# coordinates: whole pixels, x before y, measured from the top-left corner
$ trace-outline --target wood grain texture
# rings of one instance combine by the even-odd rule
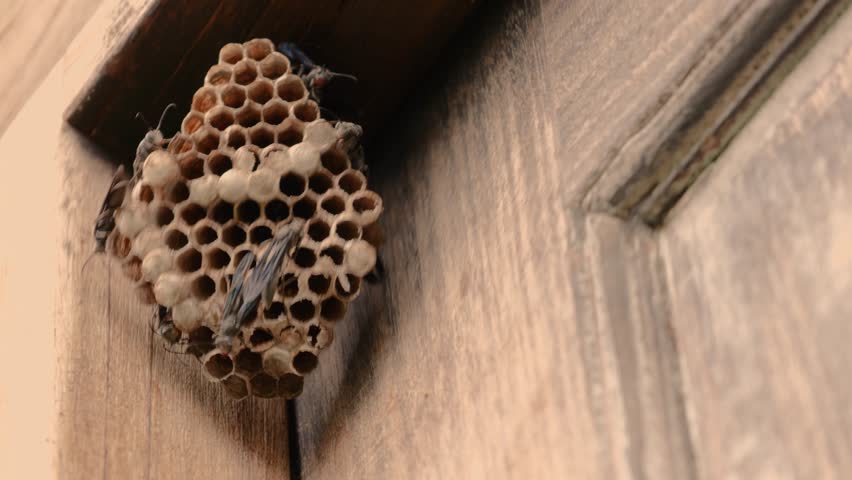
[[[413,96],[396,128],[385,133],[385,149],[372,155],[371,178],[388,208],[382,219],[389,237],[383,253],[389,274],[382,287],[366,287],[363,297],[335,330],[335,343],[323,356],[296,405],[305,478],[693,478],[693,455],[678,386],[680,380],[659,273],[664,271],[651,236],[642,228],[605,217],[587,217],[571,200],[584,178],[571,175],[601,160],[558,148],[569,135],[581,150],[599,133],[556,129],[569,114],[558,109],[583,97],[563,97],[549,57],[565,50],[568,40],[552,53],[547,44],[551,30],[566,31],[533,2],[507,2],[487,6],[450,50],[452,54]],[[584,112],[587,122],[602,121],[603,105]],[[590,95],[602,95],[599,85],[584,84]],[[601,12],[598,20],[619,18],[617,12]]]
[[[25,228],[26,235],[2,235],[0,263],[0,314],[9,337],[25,340],[0,350],[3,380],[21,387],[0,390],[0,448],[1,478],[270,478],[289,478],[287,429],[284,401],[231,401],[220,387],[204,380],[193,360],[164,352],[149,326],[150,308],[140,304],[119,269],[104,258],[93,260],[85,271],[80,268],[92,249],[91,231],[94,217],[114,167],[103,152],[62,122],[62,113],[110,49],[145,10],[146,0],[105,2],[31,98],[0,141],[0,156],[6,160],[0,182],[0,216]]]
[[[667,260],[674,324],[683,360],[687,396],[691,398],[698,471],[707,479],[844,479],[852,476],[852,385],[850,379],[852,328],[851,276],[852,266],[852,118],[852,13],[847,12],[793,73],[712,168],[678,205],[660,236]]]
[[[3,53],[3,67],[0,71],[0,120],[0,134],[2,134],[29,96],[38,86],[46,74],[63,54],[69,43],[103,0],[42,0],[35,2],[24,0],[4,0],[0,17],[0,49]]]

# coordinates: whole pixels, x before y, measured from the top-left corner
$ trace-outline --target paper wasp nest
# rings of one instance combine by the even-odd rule
[[[378,228],[376,223],[382,208],[380,196],[366,189],[365,175],[352,167],[346,152],[341,150],[334,127],[320,118],[318,104],[310,100],[303,81],[291,72],[289,61],[266,39],[223,46],[218,63],[208,71],[203,86],[196,92],[179,133],[164,150],[153,151],[145,161],[142,176],[116,214],[116,228],[109,240],[109,252],[119,259],[145,301],[161,305],[159,332],[170,345],[185,345],[200,360],[208,377],[221,382],[232,396],[295,397],[302,391],[303,377],[317,366],[319,351],[331,344],[333,324],[344,316],[348,303],[358,295],[361,280],[375,265]],[[287,265],[271,306],[264,310],[262,304],[253,321],[244,328],[227,355],[213,345],[230,279],[242,255],[251,250],[258,258],[277,230],[296,218],[306,220],[302,238]]]

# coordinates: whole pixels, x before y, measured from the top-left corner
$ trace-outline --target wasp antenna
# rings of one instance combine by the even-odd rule
[[[141,120],[148,129],[151,130],[152,128],[150,124],[141,112],[137,112],[135,116],[136,119]]]
[[[334,77],[341,77],[349,79],[354,81],[356,82],[359,80],[354,75],[339,73],[331,71],[328,72]]]
[[[156,128],[158,130],[160,130],[163,121],[166,114],[170,109],[175,108],[178,106],[174,103],[170,103],[170,104],[166,106],[162,113]]]

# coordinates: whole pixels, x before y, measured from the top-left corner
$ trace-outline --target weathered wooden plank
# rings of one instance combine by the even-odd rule
[[[852,322],[850,271],[852,267],[852,156],[852,13],[847,13],[793,73],[708,172],[677,206],[660,235],[667,261],[675,330],[682,357],[687,396],[691,399],[698,464],[702,478],[843,479],[852,476],[852,385],[850,381]]]
[[[573,100],[555,93],[547,43],[550,27],[535,2],[510,2],[487,5],[449,51],[454,52],[414,95],[397,127],[384,132],[385,150],[373,154],[372,179],[388,207],[382,219],[389,238],[383,252],[389,275],[382,286],[365,286],[363,296],[335,330],[335,343],[325,352],[296,404],[305,478],[694,478],[683,404],[678,392],[679,378],[660,277],[663,270],[651,236],[643,228],[604,217],[589,218],[572,204],[572,193],[583,178],[569,178],[579,162],[599,162],[556,149],[558,136],[572,136],[576,142],[593,141],[592,132],[556,131],[553,105]],[[598,122],[602,111],[585,111]]]

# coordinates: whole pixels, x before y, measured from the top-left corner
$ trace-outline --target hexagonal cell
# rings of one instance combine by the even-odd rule
[[[274,88],[272,82],[263,78],[259,78],[252,83],[248,88],[248,95],[250,99],[262,105],[269,101],[274,96]]]
[[[295,105],[293,108],[293,115],[300,120],[304,122],[310,122],[316,120],[319,116],[319,108],[315,102],[308,100]]]
[[[260,62],[260,68],[263,76],[270,79],[276,79],[287,73],[290,67],[289,61],[287,57],[278,52],[273,52]]]
[[[188,240],[185,234],[179,230],[174,229],[172,230],[168,230],[165,235],[165,241],[167,246],[171,249],[177,251],[184,247],[188,242]]]
[[[141,281],[142,277],[142,272],[141,265],[142,261],[137,257],[133,257],[126,263],[122,265],[122,269],[125,275],[129,278],[135,282]]]
[[[194,249],[190,248],[178,256],[176,263],[178,267],[182,272],[187,273],[198,271],[201,267],[202,261],[202,257],[201,253]]]
[[[323,325],[311,325],[308,330],[306,337],[308,344],[318,349],[322,349],[329,345],[333,338],[333,334],[330,328],[328,328]]]
[[[360,226],[354,222],[350,221],[339,221],[335,226],[335,233],[337,236],[345,241],[352,240],[360,238],[361,232]]]
[[[311,291],[316,294],[321,295],[325,294],[328,290],[330,286],[331,281],[327,276],[319,274],[314,274],[309,277],[308,282],[308,286]]]
[[[284,307],[283,303],[276,301],[271,304],[263,313],[263,316],[268,319],[274,320],[280,318],[284,313]]]
[[[197,91],[193,97],[192,104],[192,109],[201,113],[205,113],[216,105],[217,99],[216,91],[214,87],[203,87]]]
[[[307,321],[314,317],[316,310],[316,306],[309,299],[302,299],[294,302],[290,307],[291,316],[295,319],[301,321]]]
[[[310,352],[302,351],[294,356],[293,361],[293,369],[302,374],[306,374],[315,369],[318,364],[318,360],[317,356]]]
[[[193,143],[190,137],[180,132],[177,132],[166,147],[169,152],[179,155],[191,151],[193,148]],[[203,117],[199,114],[195,114],[202,119],[203,124]]]
[[[132,248],[132,242],[128,238],[123,236],[119,233],[117,233],[113,236],[112,245],[112,251],[120,260],[128,256]]]
[[[203,128],[193,135],[197,151],[204,154],[208,154],[219,146],[219,134],[217,131],[210,128]]]
[[[167,193],[167,197],[169,201],[176,204],[188,199],[190,194],[189,189],[186,183],[182,182],[177,182],[169,189]]]
[[[312,198],[304,197],[294,204],[292,210],[294,216],[307,220],[311,218],[314,214],[316,210],[316,203]]]
[[[251,250],[245,249],[247,250],[242,250],[236,253],[233,257],[232,266],[237,267],[242,260]],[[256,264],[256,259],[250,262],[250,268],[254,268]]]
[[[205,354],[209,351],[213,349],[213,341],[214,333],[209,327],[202,326],[189,333],[188,339],[190,346],[187,352],[196,356],[200,356]]]
[[[155,196],[152,188],[148,185],[140,185],[140,191],[139,198],[143,203],[148,203],[152,202]]]
[[[260,207],[258,203],[251,200],[240,203],[237,207],[237,218],[238,220],[248,224],[253,222],[259,218],[260,214]]]
[[[275,135],[272,129],[265,125],[256,125],[249,130],[249,138],[252,144],[258,146],[259,148],[263,148],[275,142]]]
[[[295,297],[299,292],[298,280],[296,276],[292,273],[285,274],[280,283],[279,289],[283,296],[289,298]]]
[[[278,387],[278,395],[287,398],[294,398],[301,394],[303,389],[304,381],[303,377],[293,373],[288,373],[279,378]]]
[[[276,92],[279,98],[288,102],[293,102],[301,99],[306,96],[306,91],[303,82],[298,76],[292,75],[287,75],[280,79],[279,79],[276,85]]]
[[[262,359],[261,355],[255,352],[251,352],[250,350],[244,349],[237,354],[235,360],[235,367],[237,371],[244,372],[250,374],[252,374],[260,371],[262,367]]]
[[[217,151],[212,153],[211,153],[207,160],[209,170],[214,174],[220,176],[222,175],[233,167],[231,156],[223,152]]]
[[[163,227],[169,224],[173,221],[174,217],[174,213],[172,208],[168,206],[159,206],[156,211],[155,218],[158,226]]]
[[[332,321],[341,319],[346,314],[346,307],[343,302],[335,297],[329,297],[321,302],[320,309],[320,315],[326,319]]]
[[[321,220],[314,220],[309,224],[307,232],[309,237],[316,242],[320,242],[328,237],[330,233],[330,226],[325,222]]]
[[[354,210],[359,214],[369,212],[375,210],[378,206],[378,202],[377,198],[371,195],[366,195],[362,194],[352,198],[352,205]]]
[[[258,106],[253,103],[249,103],[237,112],[236,119],[239,125],[248,128],[257,125],[261,120],[261,112]]]
[[[252,228],[250,232],[250,241],[252,244],[259,245],[266,241],[272,238],[272,231],[269,227],[265,226],[260,226]]]
[[[286,203],[280,200],[272,200],[266,204],[264,211],[266,218],[272,221],[279,222],[289,218],[290,210]]]
[[[342,153],[336,150],[329,150],[321,155],[321,160],[322,166],[328,170],[333,174],[336,175],[340,174],[349,168],[349,162],[347,157]]]
[[[233,77],[236,83],[242,85],[248,85],[252,83],[257,76],[257,71],[254,62],[250,62],[246,60],[242,60],[235,65]]]
[[[347,193],[352,194],[364,188],[366,181],[364,177],[360,172],[353,170],[349,170],[338,178],[338,186]]]
[[[192,134],[198,130],[203,125],[204,121],[204,116],[196,112],[190,112],[184,119],[181,126],[182,131],[188,134]]]
[[[212,269],[216,270],[221,269],[226,267],[230,264],[231,260],[230,254],[229,256],[227,252],[218,248],[215,248],[207,254],[207,265]]]
[[[286,119],[289,117],[289,108],[287,104],[279,100],[276,100],[264,106],[262,113],[264,122],[274,125],[279,125]]]
[[[195,227],[193,233],[196,243],[200,245],[206,245],[211,243],[215,241],[218,237],[218,232],[213,228],[210,225],[204,224]]]
[[[332,195],[323,199],[320,205],[322,209],[333,215],[341,214],[345,209],[345,202],[343,198],[337,195]]]
[[[243,52],[242,45],[235,43],[229,43],[222,47],[219,54],[219,61],[225,63],[231,64],[235,64],[240,61],[243,57]]]
[[[223,225],[234,218],[234,205],[224,201],[220,201],[211,206],[208,212],[208,218],[209,218],[220,225]]]
[[[222,101],[225,106],[233,108],[238,108],[243,106],[247,97],[245,88],[238,85],[230,85],[225,87],[221,94]]]
[[[255,396],[262,398],[271,398],[276,395],[277,387],[277,380],[273,377],[265,373],[259,373],[253,377],[250,381],[252,392]]]
[[[335,291],[337,295],[344,298],[348,298],[353,296],[359,291],[361,278],[350,274],[345,274],[350,287],[348,292],[344,289],[339,279],[335,279]]]
[[[304,193],[306,186],[306,182],[303,176],[290,172],[281,177],[279,183],[279,190],[285,195],[295,197]]]
[[[246,232],[242,228],[237,225],[232,225],[222,230],[222,240],[228,245],[232,247],[236,247],[240,245],[246,241]]]
[[[344,253],[343,249],[339,246],[330,246],[321,251],[319,255],[324,256],[331,258],[333,262],[337,265],[342,265],[344,257]]]
[[[265,328],[259,327],[254,329],[249,337],[249,342],[253,350],[258,351],[267,349],[274,345],[275,338],[269,330]]]
[[[223,85],[230,82],[232,73],[230,67],[223,65],[215,65],[209,69],[205,77],[205,83],[215,86]]]
[[[248,396],[249,392],[246,380],[239,376],[234,374],[232,374],[221,381],[223,386],[228,394],[235,399],[242,399]]]
[[[226,130],[225,134],[226,144],[231,148],[236,149],[243,146],[247,144],[247,131],[241,126],[237,125],[233,125]]]
[[[324,172],[320,171],[312,175],[309,179],[309,188],[313,191],[318,194],[322,194],[329,190],[333,184],[333,180],[331,176]]]
[[[193,225],[202,219],[206,216],[206,209],[197,204],[189,204],[182,208],[180,215],[183,220],[189,225]]]
[[[306,247],[298,248],[293,256],[294,263],[300,267],[305,268],[310,268],[316,263],[317,257],[314,251]]]
[[[274,50],[272,43],[266,39],[254,39],[245,43],[244,46],[247,56],[258,61],[262,60],[273,52]]]
[[[232,112],[228,108],[222,107],[217,107],[207,113],[206,117],[210,125],[218,130],[224,130],[231,125],[233,125],[235,120]]]
[[[303,141],[303,132],[301,126],[292,121],[292,119],[287,119],[282,125],[277,128],[277,143],[291,147]]]
[[[185,179],[190,180],[202,177],[204,174],[204,160],[196,155],[194,154],[189,154],[179,160],[179,167],[182,175]]]
[[[216,353],[204,361],[204,366],[207,372],[214,378],[219,379],[223,378],[232,372],[234,366],[232,360],[226,355],[222,353]]]
[[[206,275],[201,275],[192,281],[190,288],[192,295],[201,300],[205,300],[211,297],[215,293],[216,287],[215,283],[212,278]]]

